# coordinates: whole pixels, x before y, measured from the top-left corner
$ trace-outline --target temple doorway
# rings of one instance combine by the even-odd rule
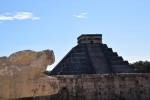
[[[61,93],[61,100],[69,100],[69,92],[67,88],[62,88]]]

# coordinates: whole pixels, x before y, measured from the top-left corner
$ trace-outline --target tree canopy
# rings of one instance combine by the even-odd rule
[[[131,64],[134,68],[139,70],[140,72],[145,73],[150,73],[150,62],[148,61],[138,61],[136,62]]]
[[[51,71],[46,70],[47,71],[42,72],[46,75],[49,75]]]

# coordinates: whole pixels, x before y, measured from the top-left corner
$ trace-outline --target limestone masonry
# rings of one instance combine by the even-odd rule
[[[112,50],[112,48],[108,48],[107,45],[102,43],[102,35],[100,34],[84,34],[78,37],[78,42],[77,46],[73,47],[69,52],[55,67],[51,72],[50,75],[52,75],[58,79],[59,89],[59,90],[58,94],[47,96],[35,97],[20,99],[18,100],[150,100],[150,74],[148,73],[140,73],[131,66],[129,65],[128,61],[124,61],[122,57]]]
[[[59,81],[60,91],[56,99],[49,99],[52,100],[150,100],[150,74],[135,74],[136,73],[132,74],[93,74],[73,75],[61,75],[57,76],[57,77]],[[45,100],[50,100],[48,99],[47,99]]]
[[[29,100],[150,100],[150,74],[148,73],[131,73],[129,74],[91,74],[73,75],[57,75],[56,78],[58,79],[60,88],[59,93],[55,95],[48,96],[42,97],[37,97],[27,99]],[[22,99],[20,100],[24,100],[26,99]]]
[[[131,66],[129,65],[128,61],[124,61],[122,57],[118,56],[117,52],[113,52],[112,48],[108,48],[107,45],[102,43],[102,35],[100,34],[84,34],[78,37],[78,45],[72,48],[68,54],[60,61],[52,71],[49,75],[55,75],[59,82],[60,90],[58,94],[43,98],[40,100],[149,100],[150,98],[150,74],[144,74],[140,73]]]
[[[72,48],[70,51],[58,64],[51,72],[50,75],[66,75],[91,74],[103,74],[122,73],[136,73],[136,69],[135,71],[134,68],[129,65],[128,61],[124,61],[122,57],[120,56],[118,56],[117,52],[113,52],[112,48],[108,48],[107,45],[102,43],[102,35],[100,34],[84,34],[78,37],[78,45]]]
[[[29,50],[25,50],[25,51],[16,52],[8,57],[0,57],[0,99],[11,99],[36,96],[41,96],[54,94],[58,92],[58,82],[56,78],[44,75],[43,72],[44,71],[46,70],[47,65],[49,65],[53,63],[55,59],[54,60],[54,56],[53,51],[49,50],[45,50],[40,52],[37,52]]]

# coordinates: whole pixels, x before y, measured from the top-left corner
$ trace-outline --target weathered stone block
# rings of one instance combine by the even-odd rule
[[[48,50],[40,51],[42,52],[37,52],[29,50],[24,50],[26,51],[22,51],[14,53],[8,57],[0,57],[0,99],[11,99],[36,96],[41,96],[54,94],[58,92],[58,82],[56,78],[44,75],[43,72],[44,71],[46,70],[46,67],[54,62],[54,56],[53,51]]]

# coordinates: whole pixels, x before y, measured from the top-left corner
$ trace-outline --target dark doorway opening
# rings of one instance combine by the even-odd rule
[[[68,89],[64,87],[64,88],[61,89],[61,100],[69,100],[69,93]]]

